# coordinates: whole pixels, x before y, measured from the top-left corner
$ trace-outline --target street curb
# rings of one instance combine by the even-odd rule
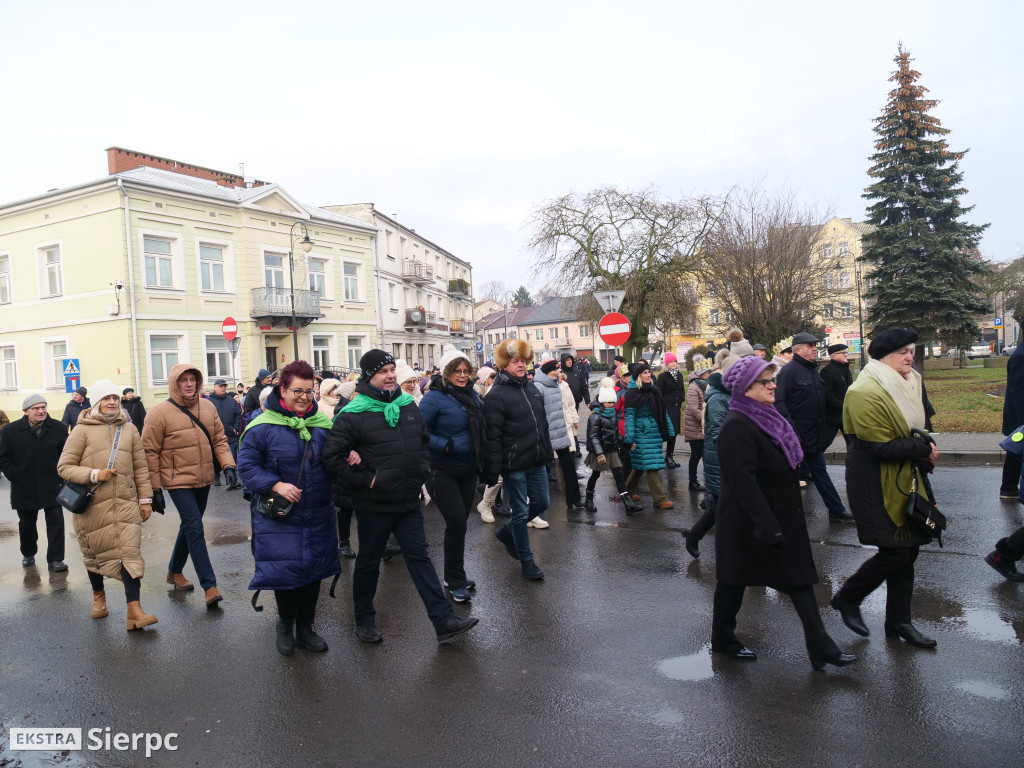
[[[935,464],[941,466],[1002,466],[1005,452],[1000,451],[949,451],[940,453]],[[845,464],[846,451],[826,452],[826,464]]]

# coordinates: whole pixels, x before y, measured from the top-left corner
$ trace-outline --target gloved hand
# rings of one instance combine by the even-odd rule
[[[165,501],[162,489],[153,489],[152,496],[152,502],[151,506],[153,511],[161,514],[165,514]]]
[[[140,504],[140,512],[143,522],[147,521],[150,517],[152,513],[152,504]]]
[[[235,467],[224,467],[223,471],[227,485],[227,490],[231,490],[240,487],[237,476],[237,472]]]
[[[499,476],[496,474],[485,473],[482,478],[485,485],[489,487],[492,486],[497,485]]]
[[[117,475],[117,469],[107,469],[105,468],[98,470],[97,479],[98,482],[105,482],[109,480],[113,477]]]

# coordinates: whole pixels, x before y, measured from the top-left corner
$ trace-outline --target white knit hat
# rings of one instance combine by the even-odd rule
[[[88,387],[90,399],[94,404],[98,404],[104,397],[115,395],[120,399],[122,396],[122,388],[110,380],[104,379],[96,382]]]
[[[396,371],[396,380],[399,387],[404,382],[410,378],[419,378],[419,374],[414,371],[408,364],[403,362],[402,364],[397,366]]]
[[[438,366],[443,377],[449,364],[458,359],[463,359],[473,367],[468,357],[462,351],[458,350],[451,344],[446,344]]]
[[[356,389],[356,381],[345,381],[340,384],[336,391],[336,392],[339,397],[340,402],[346,402],[352,399]]]
[[[613,404],[617,401],[617,396],[613,387],[601,387],[598,392],[597,401],[600,403],[606,403]]]

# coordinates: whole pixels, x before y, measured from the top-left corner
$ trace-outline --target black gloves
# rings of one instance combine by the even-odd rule
[[[499,479],[498,474],[485,473],[482,477],[482,479],[486,486],[493,486],[497,484]]]
[[[232,467],[224,467],[223,471],[227,485],[226,490],[233,490],[240,487],[238,480],[236,468]]]
[[[153,489],[152,496],[152,510],[157,513],[161,514],[165,514],[165,502],[162,489]]]

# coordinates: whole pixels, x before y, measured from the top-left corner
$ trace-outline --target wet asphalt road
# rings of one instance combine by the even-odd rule
[[[284,659],[274,649],[273,597],[263,596],[263,614],[249,607],[248,517],[237,492],[214,489],[206,530],[225,603],[222,611],[206,612],[200,593],[173,593],[162,583],[177,521],[173,512],[145,525],[143,604],[160,622],[142,632],[125,633],[121,588],[108,582],[109,619],[90,620],[90,589],[75,542],[68,540],[68,575],[22,568],[6,481],[0,481],[0,679],[1,765],[233,766],[666,766],[674,765],[983,766],[1019,758],[1024,730],[1024,585],[1004,582],[980,559],[996,539],[1023,523],[1020,506],[996,499],[999,468],[939,468],[933,484],[951,523],[945,549],[930,546],[918,559],[914,621],[940,644],[936,652],[919,650],[883,637],[884,589],[862,606],[873,635],[867,640],[850,633],[826,604],[831,593],[870,553],[857,544],[853,525],[830,524],[816,491],[807,491],[808,522],[821,582],[816,589],[826,625],[844,650],[861,656],[858,664],[824,673],[811,671],[796,615],[786,599],[769,589],[748,589],[738,633],[760,656],[753,664],[710,656],[708,641],[714,570],[713,538],[705,540],[699,563],[684,553],[679,530],[697,519],[696,495],[685,492],[685,468],[670,472],[666,487],[678,506],[669,513],[650,509],[629,519],[609,500],[610,477],[599,486],[599,513],[567,512],[554,486],[550,529],[530,532],[537,560],[548,576],[543,583],[527,583],[478,515],[470,519],[466,568],[479,585],[474,602],[455,611],[482,619],[472,633],[440,647],[400,558],[384,566],[376,607],[385,642],[372,647],[355,639],[348,588],[353,561],[344,561],[338,600],[323,596],[317,626],[331,650]],[[124,732],[179,733],[177,750],[144,755],[103,749],[61,755],[6,750],[11,727],[76,726]],[[440,565],[442,528],[436,506],[425,509],[432,557]],[[845,492],[841,466],[829,469],[841,493]]]

